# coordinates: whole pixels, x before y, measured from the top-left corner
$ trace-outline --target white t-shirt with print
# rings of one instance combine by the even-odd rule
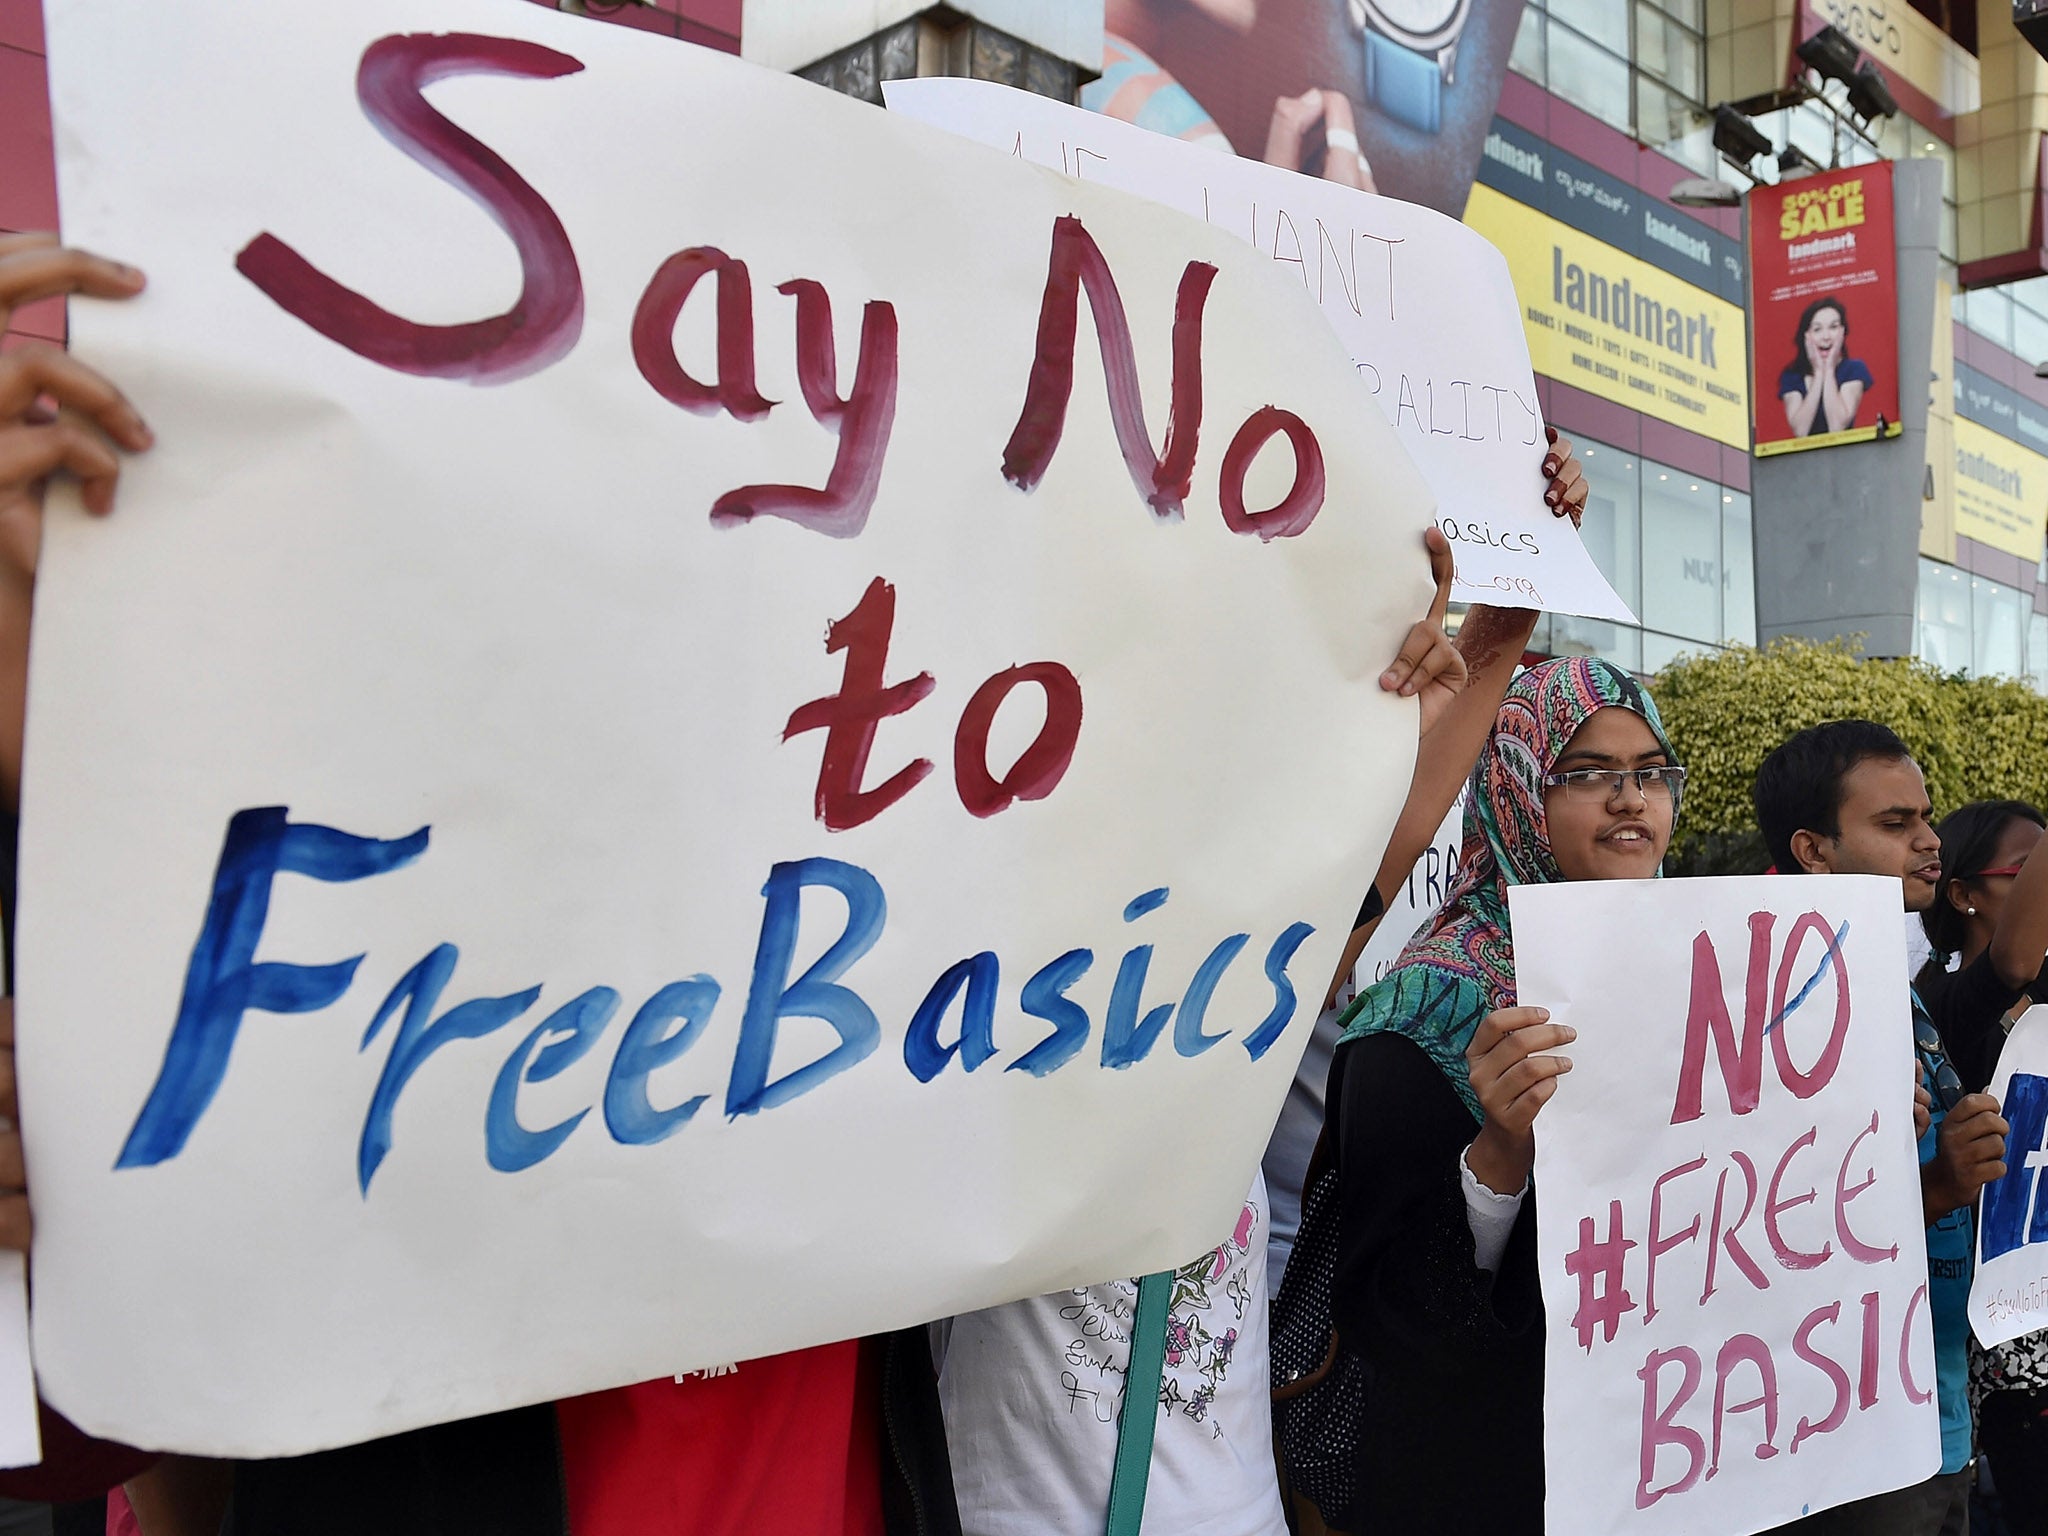
[[[960,1513],[965,1536],[1096,1536],[1105,1526],[1136,1296],[1135,1281],[1122,1280],[1012,1303],[934,1325],[934,1344]],[[1215,1249],[1176,1273],[1143,1524],[1146,1536],[1286,1536],[1276,1480],[1270,1414],[1267,1318],[1267,1199],[1263,1176],[1256,1179],[1233,1229]]]

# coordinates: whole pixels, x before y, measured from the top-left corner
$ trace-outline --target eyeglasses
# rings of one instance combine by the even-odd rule
[[[1605,802],[1612,800],[1625,783],[1632,783],[1637,793],[1646,800],[1667,799],[1676,802],[1685,781],[1687,771],[1679,765],[1656,765],[1631,769],[1584,769],[1543,775],[1541,782],[1546,788],[1561,788],[1568,799]]]
[[[1958,877],[1958,879],[1969,880],[1979,879],[1996,876],[2014,877],[2022,873],[2023,865],[2010,867],[1987,869],[1976,872],[1974,875]]]

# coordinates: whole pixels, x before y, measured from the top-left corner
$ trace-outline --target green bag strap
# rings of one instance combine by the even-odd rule
[[[1172,1270],[1145,1276],[1138,1281],[1137,1302],[1108,1508],[1107,1536],[1138,1536],[1143,1515],[1165,1353],[1165,1338],[1174,1276]]]

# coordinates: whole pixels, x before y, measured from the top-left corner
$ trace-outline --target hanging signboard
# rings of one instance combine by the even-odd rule
[[[1758,456],[1899,434],[1898,332],[1892,164],[1878,162],[1756,187],[1748,196],[1756,446]]]

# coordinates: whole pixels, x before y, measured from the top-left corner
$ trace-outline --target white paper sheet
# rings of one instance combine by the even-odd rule
[[[202,1454],[275,1455],[804,1346],[1185,1260],[1229,1226],[1411,772],[1416,710],[1376,682],[1427,597],[1428,490],[1299,287],[1224,234],[723,56],[501,0],[375,0],[306,9],[242,0],[56,0],[48,17],[67,237],[148,270],[139,301],[74,307],[74,345],[134,394],[161,446],[129,469],[110,525],[53,507],[38,598],[22,860],[20,1060],[38,1188],[36,1349],[48,1399],[95,1433]],[[1085,276],[1063,437],[1043,456],[1059,390],[1034,362],[1054,240]],[[738,486],[874,487],[864,524],[713,518]],[[1118,441],[1097,336],[1110,294],[1121,297],[1144,422]],[[1168,446],[1175,303],[1202,284],[1200,430],[1186,401]],[[887,419],[878,475],[830,477],[837,450]],[[822,728],[851,668],[875,731]],[[662,299],[692,262],[708,268],[672,333]],[[309,268],[363,296],[284,304]],[[1180,516],[1150,467],[1193,460]],[[1270,432],[1233,510],[1227,470]],[[819,296],[830,297],[836,368],[817,345]],[[1079,692],[1077,732],[1046,725]],[[1029,792],[998,809],[988,777]]]
[[[37,1388],[31,1358],[25,1259],[17,1253],[0,1252],[0,1468],[32,1466],[41,1460]]]
[[[1820,1509],[1924,1479],[1941,1466],[1920,1190],[1911,1112],[1914,1060],[1895,878],[1829,876],[1572,883],[1511,889],[1518,999],[1577,1029],[1568,1072],[1536,1121],[1539,1254],[1547,1317],[1545,1400],[1547,1529],[1583,1536],[1747,1536]]]
[[[1543,424],[1519,306],[1505,260],[1483,236],[1438,212],[1209,149],[1019,90],[976,80],[928,78],[885,83],[888,108],[1087,181],[1148,197],[1246,239],[1318,303],[1385,417],[1394,425],[1438,497],[1438,517],[1458,563],[1457,598],[1635,623],[1630,610],[1595,564],[1573,526],[1554,517],[1542,501]]]
[[[1980,1342],[1991,1347],[2048,1326],[2048,1202],[2041,1201],[2040,1172],[2048,1162],[2048,1007],[2034,1005],[2015,1023],[2003,1047],[1989,1088],[2009,1125],[2005,1177],[1983,1188],[1977,1207],[1977,1259],[1969,1301],[1970,1326]]]

